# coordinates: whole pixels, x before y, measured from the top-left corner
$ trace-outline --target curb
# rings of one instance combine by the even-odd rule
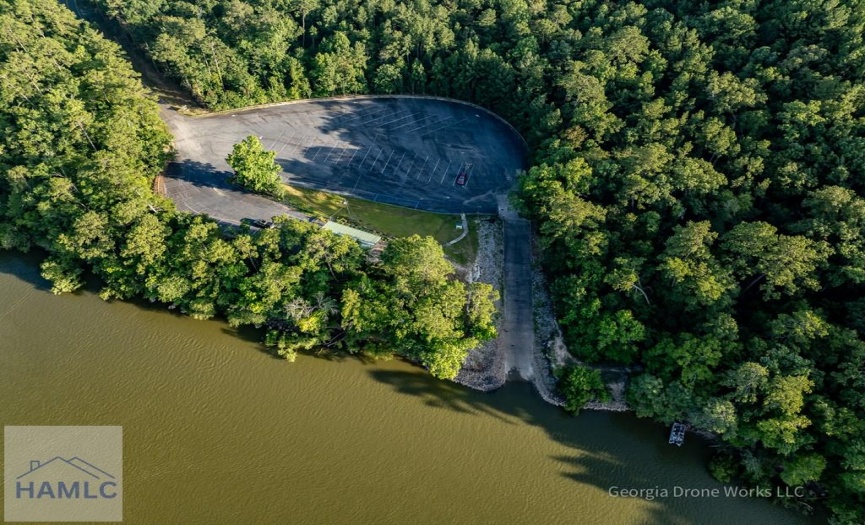
[[[428,95],[400,95],[347,95],[317,98],[301,99],[268,103],[240,108],[206,112],[198,115],[189,115],[177,112],[185,117],[190,118],[201,118],[252,111],[260,109],[305,103],[323,101],[394,99],[407,99],[434,100],[467,106],[485,113],[504,124],[519,138],[528,154],[529,147],[527,142],[518,130],[505,119],[492,111],[476,104],[452,98]]]

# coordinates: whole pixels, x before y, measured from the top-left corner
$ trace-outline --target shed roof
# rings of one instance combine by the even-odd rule
[[[323,229],[329,230],[336,234],[350,236],[365,246],[373,246],[381,240],[380,236],[371,233],[334,222],[329,221],[324,224]]]

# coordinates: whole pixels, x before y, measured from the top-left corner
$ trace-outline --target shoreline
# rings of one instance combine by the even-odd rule
[[[467,282],[481,282],[489,284],[499,293],[500,297],[496,304],[497,310],[501,313],[503,280],[503,221],[496,219],[493,223],[475,218],[469,224],[478,228],[478,249],[474,263],[469,267],[466,277]],[[458,375],[453,381],[464,386],[480,391],[487,392],[503,387],[507,380],[507,373],[504,362],[504,356],[497,337],[470,351]],[[497,332],[501,333],[503,317],[499,314],[496,324]]]
[[[121,22],[103,16],[101,12],[89,5],[87,9],[72,9],[80,18],[96,25],[123,48],[127,57],[139,71],[143,85],[158,97],[162,118],[171,130],[175,140],[182,131],[178,129],[178,117],[206,117],[311,101],[325,102],[356,99],[395,98],[433,99],[469,106],[485,112],[507,126],[527,149],[526,139],[508,122],[487,108],[461,100],[435,96],[411,95],[370,95],[358,94],[306,99],[275,101],[251,106],[213,111],[203,107],[180,86],[165,75],[151,59],[141,52],[140,46]],[[563,406],[563,401],[556,391],[551,368],[578,361],[567,352],[552,309],[543,276],[538,268],[536,247],[533,242],[532,251],[533,314],[536,326],[532,351],[532,366],[534,373],[530,381],[544,400],[555,406]],[[496,338],[471,351],[454,381],[475,390],[488,392],[503,387],[511,372],[506,369],[504,353]],[[468,271],[467,280],[490,283],[503,297],[503,222],[500,218],[494,225],[475,218],[479,237],[478,255]],[[630,410],[623,401],[619,404],[590,402],[584,408],[593,410],[620,411]],[[154,180],[154,189],[157,194],[164,189],[164,173]],[[502,316],[497,321],[497,331],[502,332]],[[620,393],[624,392],[624,382],[607,384],[618,384]],[[502,298],[496,305],[501,313]],[[614,400],[618,398],[613,390]]]
[[[532,245],[532,268],[533,312],[535,327],[532,361],[534,375],[529,381],[544,401],[554,406],[561,407],[566,403],[556,390],[556,380],[552,373],[554,367],[570,364],[583,364],[569,353],[565,345],[561,331],[555,316],[545,277],[540,269],[537,253],[537,246]],[[499,218],[494,224],[484,220],[472,219],[472,225],[478,228],[478,251],[475,261],[468,269],[466,277],[467,282],[482,282],[490,284],[503,296],[504,232],[504,222]],[[503,387],[513,375],[511,371],[505,369],[504,349],[500,347],[498,337],[470,351],[459,374],[453,381],[474,390],[488,392]],[[583,408],[587,410],[615,412],[627,412],[632,410],[624,400],[629,371],[623,368],[602,368],[607,386],[613,399],[608,402],[590,401]],[[503,317],[499,316],[496,329],[501,333]],[[496,305],[501,312],[502,302],[501,298]]]

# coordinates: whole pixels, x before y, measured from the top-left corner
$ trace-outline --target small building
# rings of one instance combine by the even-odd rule
[[[361,230],[331,221],[328,221],[321,227],[339,235],[346,235],[351,237],[358,241],[363,248],[367,249],[371,248],[381,240],[380,236]]]

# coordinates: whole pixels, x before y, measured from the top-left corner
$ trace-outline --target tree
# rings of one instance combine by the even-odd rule
[[[663,275],[669,279],[678,300],[684,305],[686,310],[694,310],[714,306],[722,308],[730,304],[736,284],[730,271],[713,256],[711,249],[718,234],[711,231],[711,224],[707,221],[696,223],[689,221],[686,225],[674,227],[674,233],[665,243],[665,250],[660,256],[661,263],[659,269]]]
[[[780,296],[778,288],[790,295],[795,295],[802,287],[816,289],[820,286],[815,274],[817,267],[825,262],[832,250],[826,242],[816,242],[801,236],[789,236],[777,234],[777,228],[765,222],[744,222],[739,224],[726,234],[722,242],[722,247],[734,256],[728,258],[741,276],[754,278],[742,288],[744,292],[761,280],[766,278],[766,284],[761,286],[767,298],[776,298]]]
[[[275,152],[265,150],[259,138],[253,136],[249,136],[241,142],[236,144],[226,160],[235,172],[234,182],[254,192],[267,194],[280,199],[284,193],[282,180],[279,176],[281,168],[275,161]]]
[[[365,351],[373,355],[390,355],[397,348],[400,354],[423,363],[435,377],[455,378],[469,350],[495,334],[492,318],[494,295],[489,286],[472,286],[467,289],[462,282],[449,279],[455,269],[445,260],[442,248],[433,238],[414,236],[392,240],[382,254],[380,271],[383,279],[376,281],[366,276],[362,276],[349,285],[344,293],[341,315],[352,349]]]
[[[352,46],[350,40],[344,32],[338,30],[333,36],[323,40],[320,52],[315,55],[313,74],[316,95],[321,96],[352,94],[366,93],[366,82],[364,74],[368,59],[363,43],[357,42]]]
[[[577,415],[587,402],[593,399],[598,399],[605,401],[609,399],[609,395],[603,382],[601,374],[598,370],[576,365],[570,365],[556,370],[555,374],[558,379],[558,391],[565,399],[565,409],[573,415]]]
[[[798,487],[805,485],[806,483],[820,480],[821,476],[827,465],[826,459],[818,454],[808,454],[796,457],[795,459],[784,464],[783,470],[780,475],[781,479],[789,486]]]

